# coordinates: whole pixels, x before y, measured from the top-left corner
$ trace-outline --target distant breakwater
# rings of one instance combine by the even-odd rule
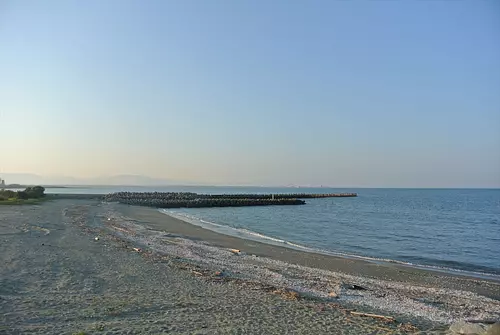
[[[187,192],[120,192],[109,194],[104,196],[104,201],[117,202],[125,204],[161,208],[180,208],[185,207],[190,208],[213,207],[231,207],[254,206],[289,205],[300,205],[305,204],[304,200],[297,199],[293,198],[289,199],[253,198],[233,198],[229,195],[217,198],[210,195],[204,195]]]
[[[216,199],[224,198],[241,199],[299,199],[318,198],[341,197],[357,197],[357,193],[341,193],[319,194],[297,193],[292,194],[223,194],[209,195],[205,195],[205,197]],[[203,194],[199,196],[204,196]]]
[[[104,196],[104,200],[110,202],[117,202],[125,204],[161,208],[180,208],[185,207],[190,208],[213,207],[231,207],[254,206],[289,205],[300,205],[305,204],[305,201],[298,198],[314,198],[337,197],[353,197],[358,196],[354,193],[332,194],[226,194],[214,195],[200,194],[188,192],[119,192],[109,194]]]

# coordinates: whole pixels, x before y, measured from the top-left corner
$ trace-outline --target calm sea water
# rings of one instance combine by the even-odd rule
[[[143,191],[188,191],[202,193],[323,193],[356,191],[358,198],[306,199],[307,205],[300,206],[182,209],[170,210],[166,212],[188,221],[219,232],[270,243],[308,248],[330,253],[362,256],[379,259],[392,260],[421,265],[500,275],[500,190],[446,189],[332,189],[293,188],[194,187],[146,188],[122,188],[48,189],[53,193],[106,193],[118,190]]]

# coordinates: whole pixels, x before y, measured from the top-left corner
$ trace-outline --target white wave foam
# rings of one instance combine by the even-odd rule
[[[242,228],[238,228],[216,223],[202,219],[192,215],[160,209],[160,212],[195,225],[224,234],[232,236],[254,240],[265,243],[269,243],[277,245],[285,245],[293,248],[315,252],[320,251],[315,249],[304,246],[298,244],[274,237],[262,234],[257,232]]]
[[[185,221],[189,223],[209,229],[214,230],[209,227],[204,227],[207,225],[222,228],[232,228],[230,227],[225,225],[219,224],[201,219],[195,216],[183,213],[179,213],[163,209],[158,210],[163,213],[176,218],[180,220]]]
[[[280,243],[286,243],[286,241],[281,239],[280,239],[265,235],[255,232],[246,229],[242,229],[234,228],[236,230],[240,232],[263,239],[272,241]]]
[[[428,265],[419,264],[391,259],[380,258],[350,254],[338,251],[319,249],[305,246],[295,243],[242,228],[237,228],[204,220],[198,217],[184,213],[180,213],[163,209],[158,210],[167,215],[174,217],[178,219],[200,227],[230,236],[247,239],[269,244],[278,245],[313,253],[346,258],[357,259],[378,263],[393,263],[410,267],[432,270],[442,272],[459,274],[482,278],[488,278],[500,281],[500,276],[495,274],[463,270],[459,269]]]

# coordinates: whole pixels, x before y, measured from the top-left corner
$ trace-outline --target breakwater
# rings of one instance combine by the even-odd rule
[[[305,204],[305,200],[295,199],[206,199],[184,200],[145,199],[122,199],[117,201],[124,204],[162,208],[190,208],[213,207],[232,207],[255,206],[287,205],[298,205]]]
[[[198,196],[211,198],[216,199],[226,198],[239,199],[299,199],[318,198],[341,197],[357,197],[357,193],[349,193],[319,194],[297,193],[293,193],[289,194],[286,193],[282,194],[224,194],[202,195]]]
[[[206,194],[200,194],[189,192],[118,192],[105,195],[103,200],[111,202],[117,202],[132,205],[146,206],[160,208],[179,208],[186,207],[190,208],[213,207],[230,207],[253,206],[290,205],[301,205],[306,203],[301,198],[349,197],[355,197],[356,193],[328,194],[218,194],[214,195]]]
[[[288,205],[298,205],[305,204],[304,200],[297,199],[293,198],[289,199],[253,198],[237,197],[239,198],[231,198],[229,195],[225,197],[215,197],[208,195],[200,195],[195,193],[183,192],[149,192],[145,193],[125,192],[120,192],[109,194],[104,196],[105,201],[122,203],[132,205],[146,206],[160,208],[180,208],[185,207],[190,208],[213,207],[230,207],[253,206]]]

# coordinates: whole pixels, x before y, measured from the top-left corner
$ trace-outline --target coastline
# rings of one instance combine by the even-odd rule
[[[411,263],[398,260],[379,258],[326,250],[317,249],[274,237],[265,235],[245,229],[240,229],[211,222],[207,222],[200,219],[169,212],[167,209],[159,209],[160,212],[164,214],[182,221],[216,233],[241,239],[253,241],[299,251],[337,258],[358,260],[376,264],[387,265],[396,265],[405,268],[418,269],[426,271],[430,271],[453,276],[466,277],[474,279],[482,279],[500,283],[500,274],[441,267],[434,265],[428,265]]]
[[[158,334],[165,333],[188,334],[325,334],[415,334],[420,330],[400,319],[393,322],[353,314],[334,301],[322,301],[298,298],[293,294],[280,288],[239,279],[239,274],[225,269],[222,276],[214,275],[213,270],[204,269],[193,263],[197,247],[203,254],[203,258],[218,261],[215,266],[221,266],[225,256],[236,263],[245,262],[246,256],[236,256],[225,250],[209,246],[199,241],[193,243],[169,233],[155,231],[121,215],[120,208],[93,200],[63,199],[30,206],[4,206],[0,208],[0,262],[5,265],[0,268],[0,333],[13,334],[41,333],[46,334]],[[440,325],[426,324],[420,328],[427,334],[441,334],[446,327]],[[271,262],[266,265],[269,274],[276,275],[273,271],[280,264]],[[175,256],[183,252],[185,257]]]
[[[150,208],[113,204],[109,204],[108,220],[120,236],[149,252],[172,256],[179,261],[192,265],[195,273],[227,273],[229,277],[294,291],[301,295],[322,301],[338,303],[349,308],[361,309],[364,313],[374,313],[394,317],[401,322],[408,322],[422,329],[430,329],[438,325],[448,325],[459,321],[488,322],[500,320],[500,282],[388,263],[376,263],[365,260],[324,255],[243,239],[214,232],[178,219]],[[119,231],[128,231],[124,235]],[[235,256],[234,249],[239,251]]]
[[[154,209],[136,206],[118,205],[118,210],[127,216],[155,230],[168,232],[188,239],[201,240],[217,247],[238,249],[250,254],[262,257],[267,257],[292,264],[330,271],[336,271],[351,275],[381,280],[398,281],[410,284],[444,288],[465,290],[500,301],[500,282],[492,279],[474,277],[466,274],[456,273],[448,273],[444,271],[415,267],[398,263],[384,262],[376,262],[359,258],[330,255],[323,254],[260,242],[219,233],[190,223]]]
[[[0,325],[0,329],[21,333],[35,330],[53,334],[83,331],[91,333],[104,330],[119,333],[133,329],[134,333],[155,334],[165,332],[176,332],[281,334],[285,332],[300,334],[321,333],[356,334],[405,334],[410,333],[443,334],[450,324],[463,320],[487,323],[500,320],[499,283],[481,279],[450,275],[393,264],[380,264],[367,261],[317,254],[238,238],[217,233],[164,214],[155,209],[103,202],[97,199],[55,199],[38,205],[26,206],[2,206],[0,216],[0,235],[5,243],[0,244],[0,261],[7,266],[0,267]],[[365,312],[382,315],[384,319],[363,316]],[[215,324],[206,323],[213,319],[220,320]]]

